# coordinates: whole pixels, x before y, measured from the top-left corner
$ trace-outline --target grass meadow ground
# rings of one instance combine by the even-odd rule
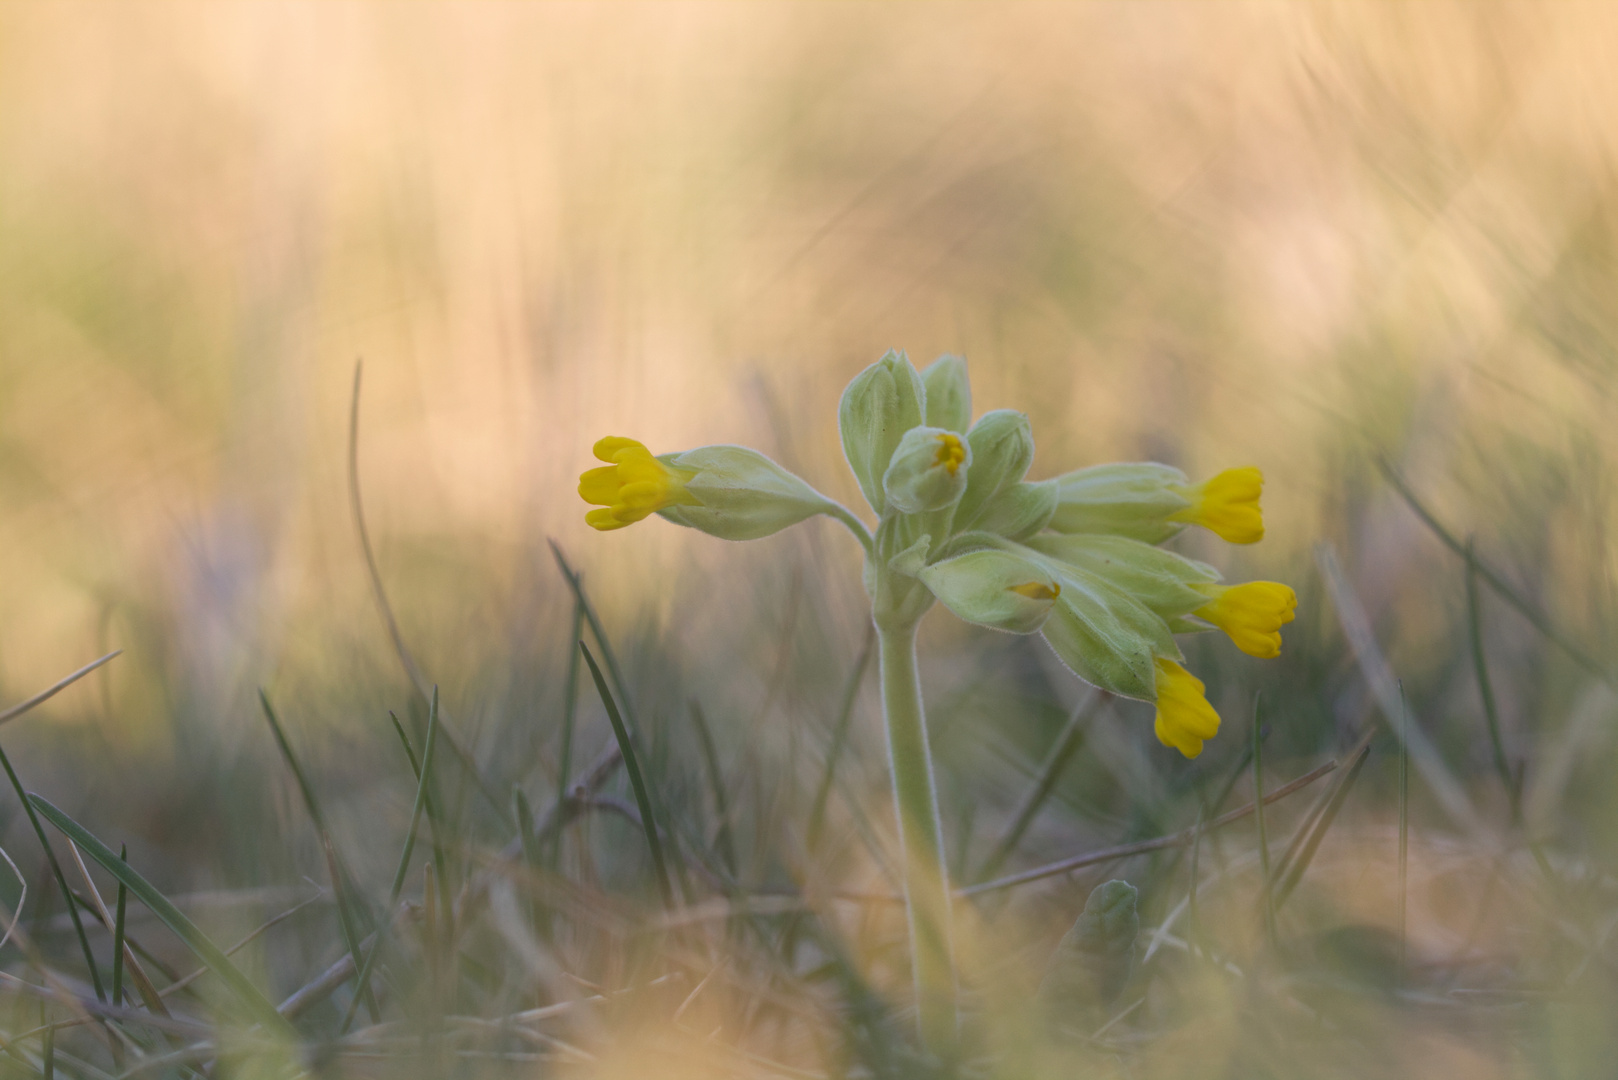
[[[1196,475],[1249,463],[1265,470],[1266,541],[1236,550],[1188,533],[1174,545],[1231,575],[1291,583],[1300,599],[1279,660],[1250,659],[1216,634],[1183,639],[1224,727],[1195,761],[1156,743],[1150,706],[1089,690],[1041,642],[927,616],[919,656],[953,886],[964,1077],[1592,1077],[1614,1075],[1618,997],[1618,701],[1613,544],[1618,297],[1618,19],[1600,5],[1294,5],[13,6],[0,8],[0,566],[0,919],[0,1075],[77,1077],[923,1077],[941,1072],[918,1053],[897,844],[858,546],[831,521],[733,545],[655,520],[596,535],[573,489],[596,437],[623,432],[662,450],[733,441],[758,447],[850,506],[859,499],[837,445],[837,393],[888,348],[968,357],[979,407],[1026,410],[1038,439],[1032,477],[1105,460],[1163,460]]]

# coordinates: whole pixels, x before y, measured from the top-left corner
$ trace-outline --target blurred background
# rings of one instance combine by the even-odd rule
[[[1194,766],[1155,744],[1146,705],[1102,709],[1022,861],[1181,829],[1239,759],[1256,689],[1271,702],[1267,767],[1286,780],[1349,746],[1376,708],[1318,563],[1327,550],[1487,842],[1413,780],[1412,941],[1543,981],[1571,947],[1604,979],[1618,833],[1612,689],[1485,589],[1477,623],[1528,824],[1517,831],[1482,718],[1462,561],[1434,538],[1378,472],[1379,456],[1559,632],[1611,671],[1618,349],[1618,8],[1592,4],[643,4],[165,4],[0,6],[0,702],[20,701],[113,647],[122,657],[2,732],[24,779],[180,890],[292,886],[324,865],[256,700],[264,687],[328,799],[334,831],[362,879],[387,881],[396,847],[364,842],[379,814],[398,828],[414,793],[385,714],[422,711],[379,618],[348,498],[348,434],[356,365],[363,362],[357,463],[369,529],[402,635],[494,788],[552,800],[574,604],[546,540],[580,571],[618,652],[673,803],[709,813],[686,703],[701,700],[747,817],[736,825],[760,877],[787,879],[801,825],[865,631],[856,544],[830,522],[735,546],[654,521],[606,536],[588,531],[574,487],[596,437],[629,434],[661,452],[730,441],[758,447],[852,507],[859,498],[836,441],[836,401],[848,379],[888,349],[968,357],[977,409],[1017,407],[1033,419],[1036,479],[1107,460],[1156,459],[1201,476],[1234,464],[1264,469],[1268,539],[1243,550],[1188,536],[1179,546],[1232,575],[1292,582],[1301,604],[1281,661],[1257,662],[1212,639],[1187,644],[1228,730]],[[1003,638],[931,615],[922,663],[954,852],[968,868],[983,855],[1084,689],[1033,640]],[[1389,923],[1393,758],[1381,743],[1319,862],[1323,896],[1302,931]],[[1582,946],[1545,944],[1530,900],[1477,902],[1528,834],[1552,846],[1590,908]],[[883,828],[883,758],[874,680],[865,681],[851,727],[846,795]],[[1448,1020],[1408,1042],[1410,1061],[1515,1069]],[[1029,940],[1046,951],[1095,881],[1079,876],[1031,908]],[[331,941],[310,929],[261,961],[291,986]],[[612,738],[587,678],[580,693],[575,769]],[[4,842],[49,908],[27,824],[7,794]],[[503,845],[495,814],[464,797],[468,834]],[[1141,897],[1147,924],[1184,898],[1179,880]]]

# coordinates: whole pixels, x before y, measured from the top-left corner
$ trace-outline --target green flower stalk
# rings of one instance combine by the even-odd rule
[[[841,396],[839,423],[845,457],[877,522],[875,528],[754,450],[722,445],[657,456],[632,438],[604,437],[593,450],[605,465],[583,473],[578,492],[594,508],[585,521],[600,531],[617,530],[654,514],[731,541],[761,538],[818,514],[836,518],[858,538],[865,552],[864,578],[879,639],[881,686],[895,804],[905,863],[905,891],[921,1042],[945,1058],[955,1047],[957,1019],[951,900],[915,650],[918,622],[936,601],[970,623],[1018,634],[1040,634],[1075,675],[1112,694],[1154,703],[1158,741],[1193,759],[1221,725],[1199,679],[1186,670],[1174,636],[1220,628],[1242,651],[1264,658],[1280,654],[1280,627],[1293,619],[1297,597],[1289,586],[1268,581],[1224,586],[1216,569],[1158,546],[1192,525],[1237,544],[1262,539],[1261,474],[1255,467],[1229,469],[1197,484],[1172,467],[1154,463],[1100,465],[1042,481],[1028,481],[1035,446],[1028,418],[1013,410],[991,410],[973,423],[965,360],[946,355],[919,373],[902,353],[891,352],[856,376]]]

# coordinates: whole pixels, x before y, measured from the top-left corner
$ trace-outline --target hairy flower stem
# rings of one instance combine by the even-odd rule
[[[951,923],[951,902],[936,791],[924,717],[915,652],[917,621],[894,623],[879,620],[881,686],[896,810],[901,832],[906,906],[917,997],[919,1034],[924,1048],[943,1059],[953,1057],[956,1041],[956,990]]]

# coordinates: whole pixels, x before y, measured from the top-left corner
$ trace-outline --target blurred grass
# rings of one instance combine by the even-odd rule
[[[266,688],[366,907],[386,896],[418,787],[387,714],[421,747],[429,713],[380,624],[347,503],[345,455],[354,360],[367,365],[358,463],[375,554],[404,637],[498,809],[443,754],[426,792],[440,901],[430,933],[412,907],[374,981],[383,1013],[409,1026],[334,1041],[353,982],[299,1016],[322,1069],[451,1075],[438,1053],[507,1053],[454,1068],[599,1075],[904,1075],[903,922],[890,907],[832,898],[891,890],[893,851],[873,679],[855,686],[865,622],[853,544],[821,523],[751,545],[727,545],[654,522],[605,537],[588,533],[572,486],[599,434],[634,434],[660,451],[723,441],[758,446],[852,506],[833,418],[841,386],[888,347],[969,356],[979,408],[1018,407],[1034,420],[1040,477],[1102,460],[1154,457],[1198,473],[1249,462],[1266,470],[1269,539],[1237,553],[1189,536],[1180,546],[1228,572],[1293,582],[1301,600],[1281,661],[1260,664],[1207,637],[1186,644],[1227,729],[1194,764],[1156,746],[1144,706],[1102,704],[1005,863],[1006,871],[1180,830],[1251,800],[1243,723],[1262,693],[1270,786],[1346,754],[1379,713],[1313,552],[1328,541],[1420,728],[1476,812],[1467,828],[1446,817],[1416,767],[1402,824],[1396,742],[1382,734],[1265,940],[1260,863],[1250,820],[1169,850],[1026,886],[961,913],[975,1071],[1011,1075],[1600,1075],[1611,1063],[1618,806],[1610,780],[1618,699],[1486,587],[1469,602],[1466,563],[1441,546],[1376,470],[1381,455],[1446,526],[1578,648],[1614,669],[1617,290],[1618,16],[1603,5],[1413,5],[7,5],[0,14],[0,704],[20,701],[114,647],[124,655],[0,732],[23,781],[98,836],[223,944],[327,889],[234,957],[247,978],[280,1002],[346,953],[318,836],[256,710]],[[923,672],[954,866],[989,858],[1086,692],[1035,642],[937,619],[924,628]],[[582,577],[672,854],[691,871],[689,920],[664,933],[640,815],[620,774],[578,798],[563,785],[615,744],[605,711],[578,678],[574,597],[544,542],[553,536]],[[1026,1003],[1091,887],[1117,875],[1141,889],[1137,973],[1110,1012],[1062,1017],[1049,1040]],[[89,993],[80,947],[20,805],[0,803],[0,841],[31,886],[4,970]],[[85,1077],[187,1045],[126,1019],[57,1033],[54,1069]],[[556,825],[476,913],[455,907],[512,843],[511,790]],[[1409,824],[1408,963],[1390,984],[1385,961],[1398,930],[1398,831]],[[127,934],[180,977],[196,964],[134,903]],[[1269,806],[1270,850],[1284,852],[1321,790]],[[1480,654],[1524,815],[1518,829],[1479,691]],[[4,992],[6,1040],[41,1026],[39,1003]],[[176,1011],[204,1017],[220,992],[202,978]],[[0,1067],[40,1073],[38,1033]],[[112,936],[90,915],[85,934],[109,970]],[[554,1006],[546,1017],[482,1029],[473,1023]],[[798,906],[747,915],[717,903]],[[402,895],[427,902],[415,868]]]

